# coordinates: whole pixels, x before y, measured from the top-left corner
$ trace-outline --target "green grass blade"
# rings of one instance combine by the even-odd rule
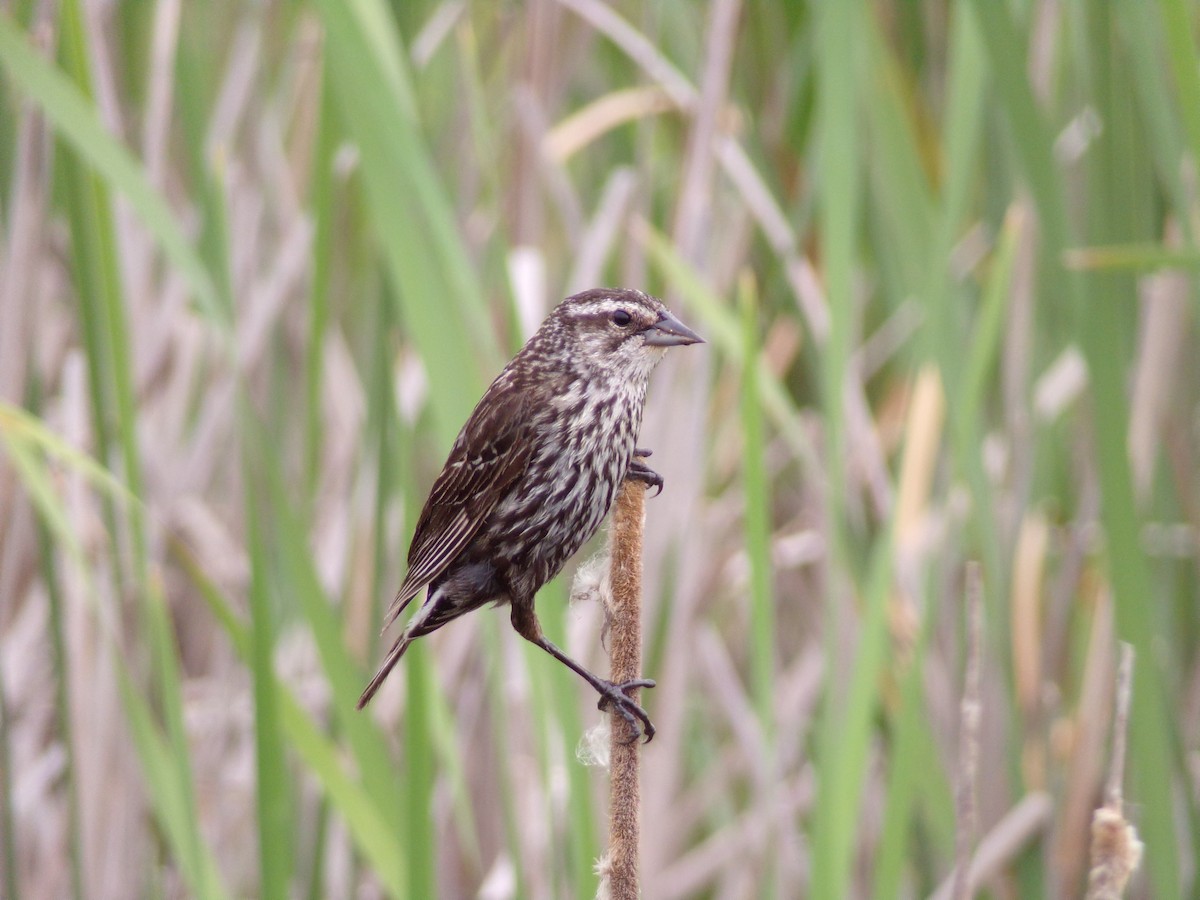
[[[246,461],[246,508],[251,570],[249,597],[251,616],[251,666],[255,712],[254,716],[259,852],[260,896],[273,900],[280,900],[290,895],[292,834],[291,792],[279,721],[278,696],[274,666],[275,625],[268,588],[271,579],[267,548],[265,544],[262,500],[255,495],[262,479],[254,477],[256,467]]]
[[[1007,303],[1018,232],[1013,219],[1006,221],[1000,248],[996,253],[968,352],[962,356],[963,339],[969,330],[965,310],[971,299],[950,266],[954,247],[966,225],[971,193],[977,179],[976,165],[983,138],[983,115],[987,72],[978,27],[973,17],[962,13],[955,18],[949,66],[949,95],[942,127],[945,175],[942,188],[940,217],[927,266],[929,278],[925,291],[927,347],[940,368],[943,389],[953,398],[956,385],[964,385],[956,401],[948,404],[949,432],[957,469],[969,486],[975,513],[970,520],[990,598],[1007,597],[1007,567],[1001,562],[1002,546],[990,487],[983,468],[981,422],[987,422],[985,377],[992,372]]]
[[[598,828],[589,770],[575,758],[575,744],[599,719],[599,712],[592,718],[581,714],[579,700],[582,683],[537,647],[522,647],[530,673],[532,714],[538,730],[540,763],[548,781],[556,771],[566,771],[570,793],[567,828],[562,837],[566,843],[562,854],[564,883],[571,883],[581,895],[593,896],[598,886],[595,863],[604,849],[604,837]],[[547,634],[561,647],[566,645],[567,620],[570,614],[569,595],[570,587],[565,578],[558,578],[539,591],[537,602],[539,617]],[[565,738],[563,747],[549,739],[555,733]]]
[[[1018,244],[1025,226],[1021,217],[1011,213],[1007,218],[984,287],[984,291],[964,363],[953,362],[955,343],[941,343],[939,356],[944,382],[955,401],[948,404],[949,436],[956,467],[968,485],[975,514],[971,517],[970,528],[984,563],[983,573],[990,601],[991,619],[990,630],[998,636],[992,643],[1005,655],[1011,644],[1009,640],[1009,618],[1001,601],[1009,595],[1009,567],[1004,560],[1005,547],[996,514],[992,485],[984,469],[983,454],[984,435],[980,431],[980,423],[986,420],[987,394],[999,349],[1011,297],[1011,286]]]
[[[145,598],[143,615],[153,656],[160,713],[163,721],[164,748],[171,771],[167,780],[160,780],[157,787],[170,789],[169,797],[153,799],[169,804],[176,821],[177,839],[176,852],[187,858],[195,879],[194,889],[200,897],[224,897],[225,893],[200,831],[200,819],[194,791],[190,760],[190,747],[183,719],[183,699],[177,647],[165,600],[157,588],[152,587]],[[123,692],[128,704],[134,702],[136,715],[145,715],[138,703],[145,702],[133,694],[132,681]]]
[[[698,272],[681,257],[662,233],[647,225],[641,231],[652,262],[666,280],[675,285],[698,315],[705,336],[734,366],[743,366],[744,342],[741,338],[742,328],[738,318],[701,278]],[[800,458],[809,460],[814,452],[809,439],[799,425],[799,413],[793,398],[760,357],[755,378],[761,394],[760,400],[763,411]]]
[[[820,168],[818,222],[823,244],[825,291],[830,314],[830,333],[821,355],[821,394],[825,440],[825,529],[829,550],[830,579],[825,606],[825,655],[828,674],[838,669],[835,635],[841,634],[845,600],[854,594],[846,566],[849,556],[844,520],[846,481],[845,393],[856,317],[853,285],[860,197],[859,144],[855,128],[858,90],[857,34],[861,33],[863,8],[859,3],[826,4],[820,11],[816,31],[818,42],[817,148]],[[817,739],[820,767],[817,805],[813,822],[811,887],[814,897],[838,897],[847,895],[852,842],[869,739],[869,716],[874,704],[874,679],[882,659],[883,611],[887,580],[869,582],[855,678],[846,692],[836,678],[828,677],[825,703]],[[875,576],[888,574],[887,554],[877,552],[872,568]]]
[[[391,895],[406,896],[408,876],[406,854],[397,851],[398,844],[393,830],[379,804],[393,802],[390,797],[375,798],[346,771],[337,747],[317,726],[288,689],[275,679],[280,725],[291,747],[310,770],[345,823],[356,844],[372,865],[372,871]],[[251,629],[240,620],[227,600],[207,577],[188,549],[177,543],[172,549],[244,663],[250,666],[253,656]]]
[[[937,359],[941,368],[944,385],[958,384],[959,374],[956,370],[960,356],[957,352],[965,323],[961,310],[966,298],[951,267],[952,251],[967,224],[966,219],[971,188],[975,182],[977,156],[982,139],[985,75],[979,34],[971,15],[957,15],[955,21],[949,64],[949,96],[942,126],[942,145],[944,178],[941,190],[941,206],[924,268],[926,272],[922,293],[926,310],[924,331],[928,356]]]
[[[856,654],[848,685],[839,684],[833,673],[846,668],[840,661],[830,660],[829,684],[817,738],[818,783],[812,828],[813,866],[811,890],[812,897],[844,897],[850,894],[851,865],[872,739],[872,724],[879,701],[879,682],[888,653],[887,607],[892,577],[891,540],[881,539],[874,551],[870,565]]]
[[[71,713],[70,671],[73,664],[67,649],[66,626],[58,561],[52,537],[43,518],[38,517],[36,524],[40,573],[46,588],[49,611],[49,629],[54,662],[56,723],[64,756],[63,789],[66,794],[66,814],[71,893],[73,900],[81,900],[85,895],[83,884],[83,848],[80,815],[75,733]],[[0,769],[4,770],[0,777],[7,783],[10,766],[4,708],[4,685],[0,679]],[[76,458],[78,468],[93,469],[93,475],[110,479],[108,473],[85,456],[70,448],[70,455]],[[29,396],[31,408],[37,409],[42,403],[41,381],[36,376],[30,381]],[[6,850],[12,849],[12,819],[7,804],[8,791],[4,789]],[[12,881],[8,886],[10,895],[16,898],[15,877],[16,854],[7,860]],[[45,431],[44,439],[50,435],[41,422],[31,416],[27,434]],[[110,480],[113,490],[123,490],[115,480]],[[0,417],[4,416],[6,408],[0,404]],[[6,784],[0,784],[0,788],[11,788]],[[8,430],[0,423],[0,431]],[[61,442],[47,441],[51,445]]]
[[[55,699],[57,715],[57,725],[64,754],[63,788],[67,794],[67,823],[71,892],[74,900],[82,900],[86,895],[83,885],[82,862],[83,849],[80,827],[75,742],[70,713],[71,707],[69,690],[70,658],[66,648],[65,625],[61,587],[55,564],[52,538],[43,521],[39,519],[38,526],[39,555],[42,563],[42,577],[46,584],[49,603],[51,638],[56,679]],[[0,757],[0,763],[6,774],[10,771],[7,760]],[[4,737],[0,734],[0,744],[4,744]],[[0,682],[0,696],[4,685]],[[5,714],[0,708],[0,719]],[[10,896],[17,897],[15,890]]]
[[[161,597],[151,596],[146,605],[151,643],[163,680],[161,686],[162,702],[168,725],[166,741],[159,733],[147,701],[137,692],[123,663],[118,668],[125,710],[141,758],[151,803],[164,827],[184,875],[196,897],[224,897],[216,867],[199,834],[188,761],[187,746],[180,713],[177,670],[170,664],[174,659],[174,648],[162,615]],[[27,414],[15,415],[10,408],[0,422],[0,435],[9,457],[46,530],[85,572],[87,564],[79,540],[53,487],[51,475],[40,455],[41,448],[50,446],[77,465],[84,459],[76,452],[66,453],[63,445],[39,427],[30,428]],[[84,462],[80,470],[91,475],[100,486],[110,488],[116,496],[125,496],[124,489],[114,485],[109,477],[97,477],[95,463]]]
[[[98,785],[139,824],[103,873],[120,895],[399,895],[592,896],[604,837],[603,774],[573,758],[580,734],[601,718],[585,685],[511,633],[504,611],[488,611],[413,649],[376,709],[353,709],[421,502],[471,404],[530,322],[515,300],[552,299],[574,272],[667,295],[708,340],[703,380],[656,376],[643,439],[678,454],[680,416],[705,417],[704,459],[663,459],[674,491],[648,522],[647,670],[674,691],[647,695],[662,729],[648,756],[643,872],[679,896],[928,895],[954,865],[953,763],[943,745],[958,699],[929,680],[960,667],[950,586],[967,558],[984,562],[993,705],[984,710],[987,764],[1000,770],[983,818],[1033,792],[1060,791],[1072,818],[1095,792],[1099,651],[1088,606],[1100,590],[1113,602],[1113,629],[1139,649],[1125,794],[1148,851],[1137,879],[1155,897],[1193,890],[1188,844],[1200,824],[1188,783],[1186,724],[1200,615],[1195,560],[1197,448],[1180,413],[1197,405],[1195,158],[1200,158],[1200,6],[1179,0],[1139,4],[1030,2],[741,4],[733,44],[690,4],[503,4],[311,0],[271,4],[14,2],[0,16],[0,490],[19,497],[0,529],[0,646],[24,654],[26,630],[44,631],[43,680],[4,662],[0,891],[86,893],[97,872],[95,786],[84,748],[124,740],[137,777]],[[223,766],[192,726],[214,684],[261,714],[227,722],[262,789],[244,817],[225,816],[197,792]],[[1065,821],[1011,855],[1007,875],[1022,896],[1077,888],[1086,849],[1067,847]],[[905,439],[915,373],[938,371],[945,429],[914,483]],[[1037,585],[1020,585],[1041,614],[1014,620],[1008,606],[1022,520],[1047,515],[1052,531]],[[72,629],[84,623],[123,655],[121,678],[79,684]],[[272,670],[286,638],[312,647],[321,698],[304,698]],[[564,576],[538,598],[546,633],[562,645],[575,635]],[[884,583],[913,597],[919,638],[877,624]],[[701,256],[683,259],[666,228],[683,204],[700,208]],[[1016,648],[1037,647],[1042,690],[1015,700]],[[890,547],[889,504],[921,498],[906,548]],[[111,724],[64,717],[66,676],[75,709],[122,707]]]
[[[423,862],[435,858],[436,850],[433,839],[432,818],[434,780],[436,773],[433,756],[432,735],[432,680],[434,676],[428,655],[428,647],[422,642],[418,642],[406,652],[407,680],[407,696],[404,739],[406,770],[405,808],[407,813],[406,832],[407,846],[417,864],[409,866],[409,896],[438,896],[434,867]]]
[[[452,211],[416,120],[403,60],[388,16],[375,0],[347,3],[319,0],[316,5],[325,25],[329,64],[342,118],[360,150],[367,206],[381,243],[390,281],[399,299],[402,319],[420,349],[429,377],[433,413],[442,440],[448,447],[468,414],[486,378],[500,369],[500,359],[484,308],[481,290],[454,223]]]
[[[311,191],[315,232],[312,256],[312,286],[309,300],[308,355],[305,371],[306,423],[305,434],[305,470],[306,484],[311,492],[315,487],[320,459],[321,407],[321,388],[324,371],[324,347],[330,323],[330,289],[331,269],[334,253],[335,204],[333,186],[333,161],[339,134],[333,88],[326,72],[321,79],[322,100],[320,105],[317,143],[311,181]]]
[[[928,763],[937,756],[929,747],[931,726],[926,713],[924,698],[925,663],[931,625],[936,619],[934,607],[927,605],[925,618],[910,661],[901,679],[899,704],[893,719],[892,741],[889,749],[886,803],[876,859],[872,896],[879,900],[901,896],[904,873],[915,853],[913,837],[916,811],[922,798],[926,798],[926,807],[944,820],[948,817],[950,841],[944,847],[953,849],[954,807],[951,792],[942,768]],[[941,789],[929,790],[931,781]]]
[[[1175,737],[1172,719],[1164,705],[1162,664],[1171,665],[1158,648],[1164,623],[1146,615],[1145,602],[1153,590],[1141,544],[1141,517],[1135,503],[1128,451],[1127,339],[1136,317],[1130,305],[1137,295],[1130,276],[1095,274],[1086,277],[1083,303],[1077,307],[1084,351],[1088,364],[1094,402],[1096,452],[1102,491],[1102,518],[1108,543],[1110,575],[1113,583],[1118,635],[1136,646],[1137,660],[1129,739],[1133,789],[1150,811],[1140,824],[1146,847],[1148,868],[1157,894],[1176,897],[1181,890],[1176,830],[1170,811],[1176,794],[1173,762]],[[1131,196],[1129,174],[1137,156],[1129,144],[1131,122],[1125,121],[1127,82],[1118,72],[1109,53],[1097,54],[1093,72],[1095,96],[1102,116],[1110,124],[1099,137],[1091,155],[1089,221],[1089,237],[1098,244],[1142,238],[1131,230],[1138,224],[1131,212],[1138,198]],[[1108,10],[1090,9],[1091,39],[1098,42],[1112,39]]]
[[[1195,232],[1190,218],[1185,212],[1190,205],[1191,188],[1185,183],[1186,167],[1179,164],[1186,151],[1185,127],[1181,122],[1181,111],[1191,122],[1188,133],[1200,135],[1196,111],[1185,104],[1178,108],[1170,84],[1172,74],[1161,65],[1166,52],[1163,16],[1154,14],[1147,6],[1119,4],[1116,11],[1123,25],[1122,31],[1129,44],[1128,57],[1138,95],[1138,114],[1146,122],[1148,151],[1155,160],[1156,173],[1176,209],[1178,223],[1186,244],[1195,244]],[[1194,102],[1200,102],[1200,87],[1194,69],[1183,72],[1183,77],[1191,78]],[[1184,34],[1171,36],[1176,41],[1190,39]]]
[[[1181,120],[1190,146],[1193,161],[1200,160],[1200,73],[1197,69],[1197,61],[1200,57],[1194,37],[1195,9],[1183,0],[1159,0],[1158,7],[1161,13],[1168,58],[1178,98],[1175,111]]]
[[[908,108],[916,102],[912,85],[907,83],[904,70],[885,41],[874,16],[864,16],[873,69],[870,78],[864,78],[864,90],[870,90],[863,103],[869,137],[864,143],[864,167],[870,175],[874,203],[870,221],[889,237],[878,244],[881,274],[890,287],[887,292],[895,307],[920,291],[928,277],[926,261],[938,233],[936,212],[926,166],[922,160],[920,136],[915,130],[921,118]]]
[[[191,787],[178,781],[179,768],[172,756],[174,751],[155,726],[153,713],[133,682],[123,663],[118,662],[119,685],[133,740],[139,756],[149,798],[189,890],[195,897],[216,899],[229,896],[222,885],[215,860],[198,839],[193,805],[187,797]]]
[[[1086,285],[1052,265],[1047,270],[1051,290],[1058,289],[1071,298],[1090,375],[1095,419],[1096,451],[1102,495],[1101,510],[1109,552],[1109,573],[1114,589],[1118,633],[1137,648],[1136,683],[1130,727],[1130,765],[1135,792],[1148,808],[1163,812],[1143,820],[1148,865],[1156,891],[1170,897],[1179,893],[1179,867],[1172,817],[1164,812],[1172,807],[1172,732],[1164,701],[1162,677],[1157,669],[1154,630],[1143,608],[1151,586],[1140,544],[1139,519],[1133,497],[1126,442],[1127,417],[1124,379],[1126,352],[1123,348],[1128,323],[1122,309],[1130,295],[1108,276],[1093,276]],[[1063,192],[1052,157],[1049,136],[1037,110],[1024,70],[1025,54],[1008,11],[1000,5],[977,0],[972,5],[986,36],[985,44],[1016,149],[1042,221],[1045,253],[1055,261],[1072,242]],[[1093,240],[1101,245],[1125,238],[1126,221],[1114,203],[1123,176],[1105,131],[1095,151],[1090,214]],[[1109,107],[1112,73],[1107,52],[1094,56],[1096,86],[1102,118],[1120,111]],[[1107,45],[1108,28],[1091,24]]]
[[[85,95],[31,47],[26,36],[7,15],[0,15],[0,61],[11,80],[39,105],[59,134],[69,141],[79,155],[116,190],[123,194],[167,256],[185,278],[202,309],[215,321],[219,321],[211,277],[183,233],[165,200],[150,184],[137,160],[105,128]]]
[[[321,587],[305,537],[286,491],[283,474],[274,458],[266,458],[258,464],[265,470],[258,482],[266,487],[274,520],[271,532],[273,538],[272,555],[278,562],[290,596],[295,597],[315,639],[323,668],[332,690],[339,725],[350,743],[364,785],[371,795],[380,798],[397,798],[397,803],[383,803],[382,811],[389,819],[392,833],[399,844],[402,788],[393,771],[393,764],[385,742],[370,716],[357,710],[356,703],[366,675],[351,658],[342,639],[343,626]]]
[[[863,5],[853,2],[826,4],[818,15],[818,143],[820,178],[818,219],[823,243],[825,290],[830,316],[830,334],[821,354],[822,396],[827,475],[826,500],[827,529],[835,569],[846,561],[843,518],[846,471],[845,389],[855,325],[853,282],[860,198],[859,141],[856,126],[859,43],[855,36],[861,32]],[[836,622],[842,596],[836,588],[829,592],[828,623]]]
[[[1073,248],[1064,252],[1064,264],[1073,269],[1084,271],[1116,273],[1144,273],[1162,270],[1179,269],[1191,271],[1200,270],[1200,251],[1190,248],[1176,248],[1146,243],[1133,243]]]
[[[290,693],[278,685],[281,724],[291,746],[317,779],[335,808],[344,820],[357,845],[371,864],[373,873],[388,894],[399,897],[406,896],[408,862],[406,854],[399,853],[389,823],[374,798],[345,771],[335,744],[326,738]],[[387,803],[391,798],[381,798]]]
[[[80,475],[90,484],[104,495],[123,504],[135,502],[133,496],[123,484],[94,459],[71,445],[48,428],[42,420],[22,408],[0,401],[0,436],[7,442],[19,442],[31,451],[37,451],[58,462]]]
[[[56,543],[62,547],[76,563],[84,563],[84,555],[75,530],[68,518],[64,508],[54,489],[52,477],[39,453],[24,440],[20,432],[15,432],[6,427],[5,419],[0,416],[0,441],[31,503],[52,535]]]

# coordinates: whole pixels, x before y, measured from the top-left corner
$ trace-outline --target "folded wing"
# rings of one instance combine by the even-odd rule
[[[526,394],[498,380],[485,394],[458,436],[446,464],[434,484],[418,520],[408,558],[409,570],[386,616],[384,629],[390,626],[415,595],[438,577],[465,548],[498,503],[508,492],[524,471],[533,451],[533,431],[527,413]]]

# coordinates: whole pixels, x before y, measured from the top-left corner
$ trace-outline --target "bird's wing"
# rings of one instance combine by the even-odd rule
[[[442,471],[435,481],[417,523],[408,557],[409,569],[388,613],[384,628],[389,626],[413,597],[440,574],[468,543],[504,495],[525,470],[534,446],[525,392],[497,382],[488,390],[461,431]]]

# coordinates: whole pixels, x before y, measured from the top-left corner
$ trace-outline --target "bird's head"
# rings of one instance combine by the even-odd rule
[[[646,376],[661,359],[669,347],[703,342],[701,338],[676,318],[659,299],[636,290],[603,288],[587,290],[566,299],[555,309],[548,321],[570,342],[576,361],[596,366],[624,377]]]

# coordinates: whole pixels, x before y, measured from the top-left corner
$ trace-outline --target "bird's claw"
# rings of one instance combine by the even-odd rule
[[[604,681],[600,689],[601,696],[597,708],[605,712],[612,706],[629,725],[630,735],[628,743],[636,741],[640,735],[647,744],[655,735],[656,730],[645,710],[627,695],[627,691],[642,688],[653,688],[657,683],[651,679],[636,679],[620,683]]]
[[[655,497],[662,493],[664,481],[661,475],[639,460],[650,455],[652,451],[635,449],[633,459],[627,471],[626,478],[642,482],[648,486],[656,489]]]

